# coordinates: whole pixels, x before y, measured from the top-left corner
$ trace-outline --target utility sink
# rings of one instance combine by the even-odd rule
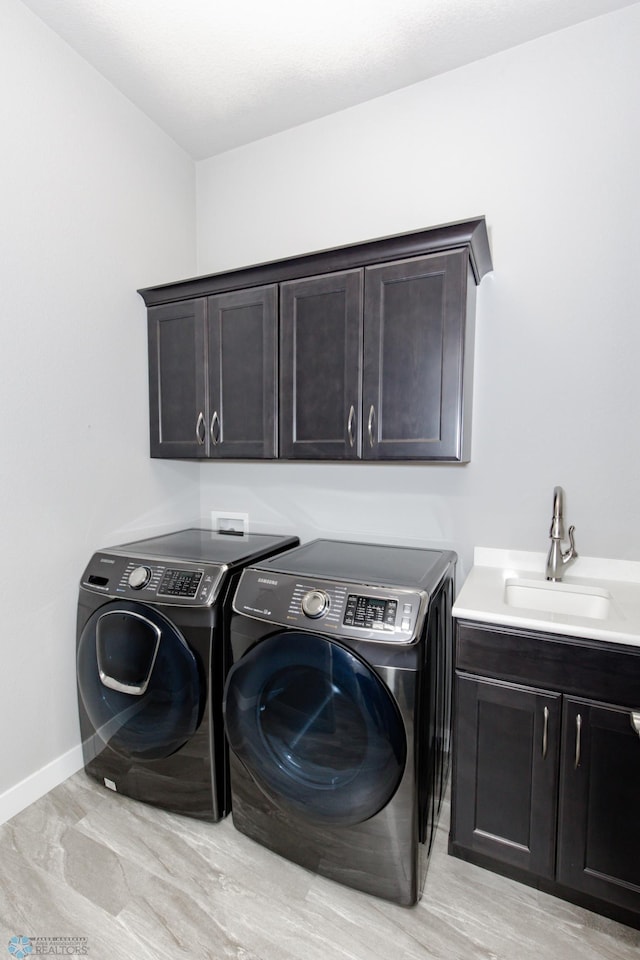
[[[550,614],[558,614],[604,620],[609,616],[612,598],[609,592],[598,587],[579,584],[519,578],[510,578],[505,581],[504,599],[506,604],[512,607],[546,612]]]

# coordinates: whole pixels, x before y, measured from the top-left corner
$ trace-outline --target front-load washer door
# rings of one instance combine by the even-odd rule
[[[376,814],[390,801],[402,777],[406,759],[406,736],[398,707],[388,688],[370,666],[340,644],[321,636],[292,631],[276,634],[258,643],[230,669],[225,690],[225,725],[230,746],[263,791],[281,808],[314,822],[347,825],[359,823]]]
[[[206,689],[201,669],[192,651],[177,629],[157,611],[142,604],[125,601],[111,601],[95,611],[82,630],[77,648],[77,674],[79,694],[86,713],[99,740],[124,757],[152,760],[168,757],[193,736],[201,720],[206,700]]]

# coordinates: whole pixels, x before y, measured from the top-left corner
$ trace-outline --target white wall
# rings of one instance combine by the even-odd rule
[[[0,768],[0,821],[79,765],[79,739],[75,686],[75,610],[78,580],[92,551],[105,543],[120,542],[199,514],[198,476],[190,464],[152,463],[148,456],[148,415],[145,307],[135,289],[181,275],[193,275],[195,266],[195,173],[193,161],[16,0],[4,0],[0,7],[0,115],[2,119],[0,166],[0,260],[1,319],[0,382],[2,545],[0,556],[2,627],[0,634],[0,722],[2,753]]]
[[[205,273],[485,214],[490,229],[495,270],[479,287],[472,458],[468,466],[417,465],[207,464],[201,466],[203,515],[211,508],[248,509],[257,528],[293,529],[305,539],[320,535],[451,545],[460,552],[462,575],[468,570],[474,544],[546,551],[554,484],[564,485],[568,520],[576,525],[577,548],[583,555],[640,559],[640,467],[638,425],[640,409],[639,183],[640,149],[640,5],[635,5],[392,94],[198,164],[198,273]]]

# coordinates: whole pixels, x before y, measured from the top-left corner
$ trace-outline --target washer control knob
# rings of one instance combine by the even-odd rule
[[[328,609],[329,605],[329,596],[323,591],[318,589],[314,589],[307,592],[302,599],[301,605],[303,613],[308,617],[313,619],[318,618],[324,615]]]
[[[151,578],[151,570],[145,566],[138,566],[130,573],[128,581],[129,585],[132,589],[139,590],[146,586]]]

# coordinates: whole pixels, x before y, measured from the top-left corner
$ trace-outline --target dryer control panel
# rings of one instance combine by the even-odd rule
[[[298,577],[285,573],[249,568],[243,572],[233,603],[235,613],[290,627],[369,640],[409,643],[416,639],[421,608],[422,593],[407,590]]]
[[[206,563],[199,564],[176,560],[159,561],[156,557],[127,557],[103,551],[94,554],[81,579],[81,587],[111,598],[123,598],[176,606],[210,606],[215,601],[226,570],[226,566]]]

